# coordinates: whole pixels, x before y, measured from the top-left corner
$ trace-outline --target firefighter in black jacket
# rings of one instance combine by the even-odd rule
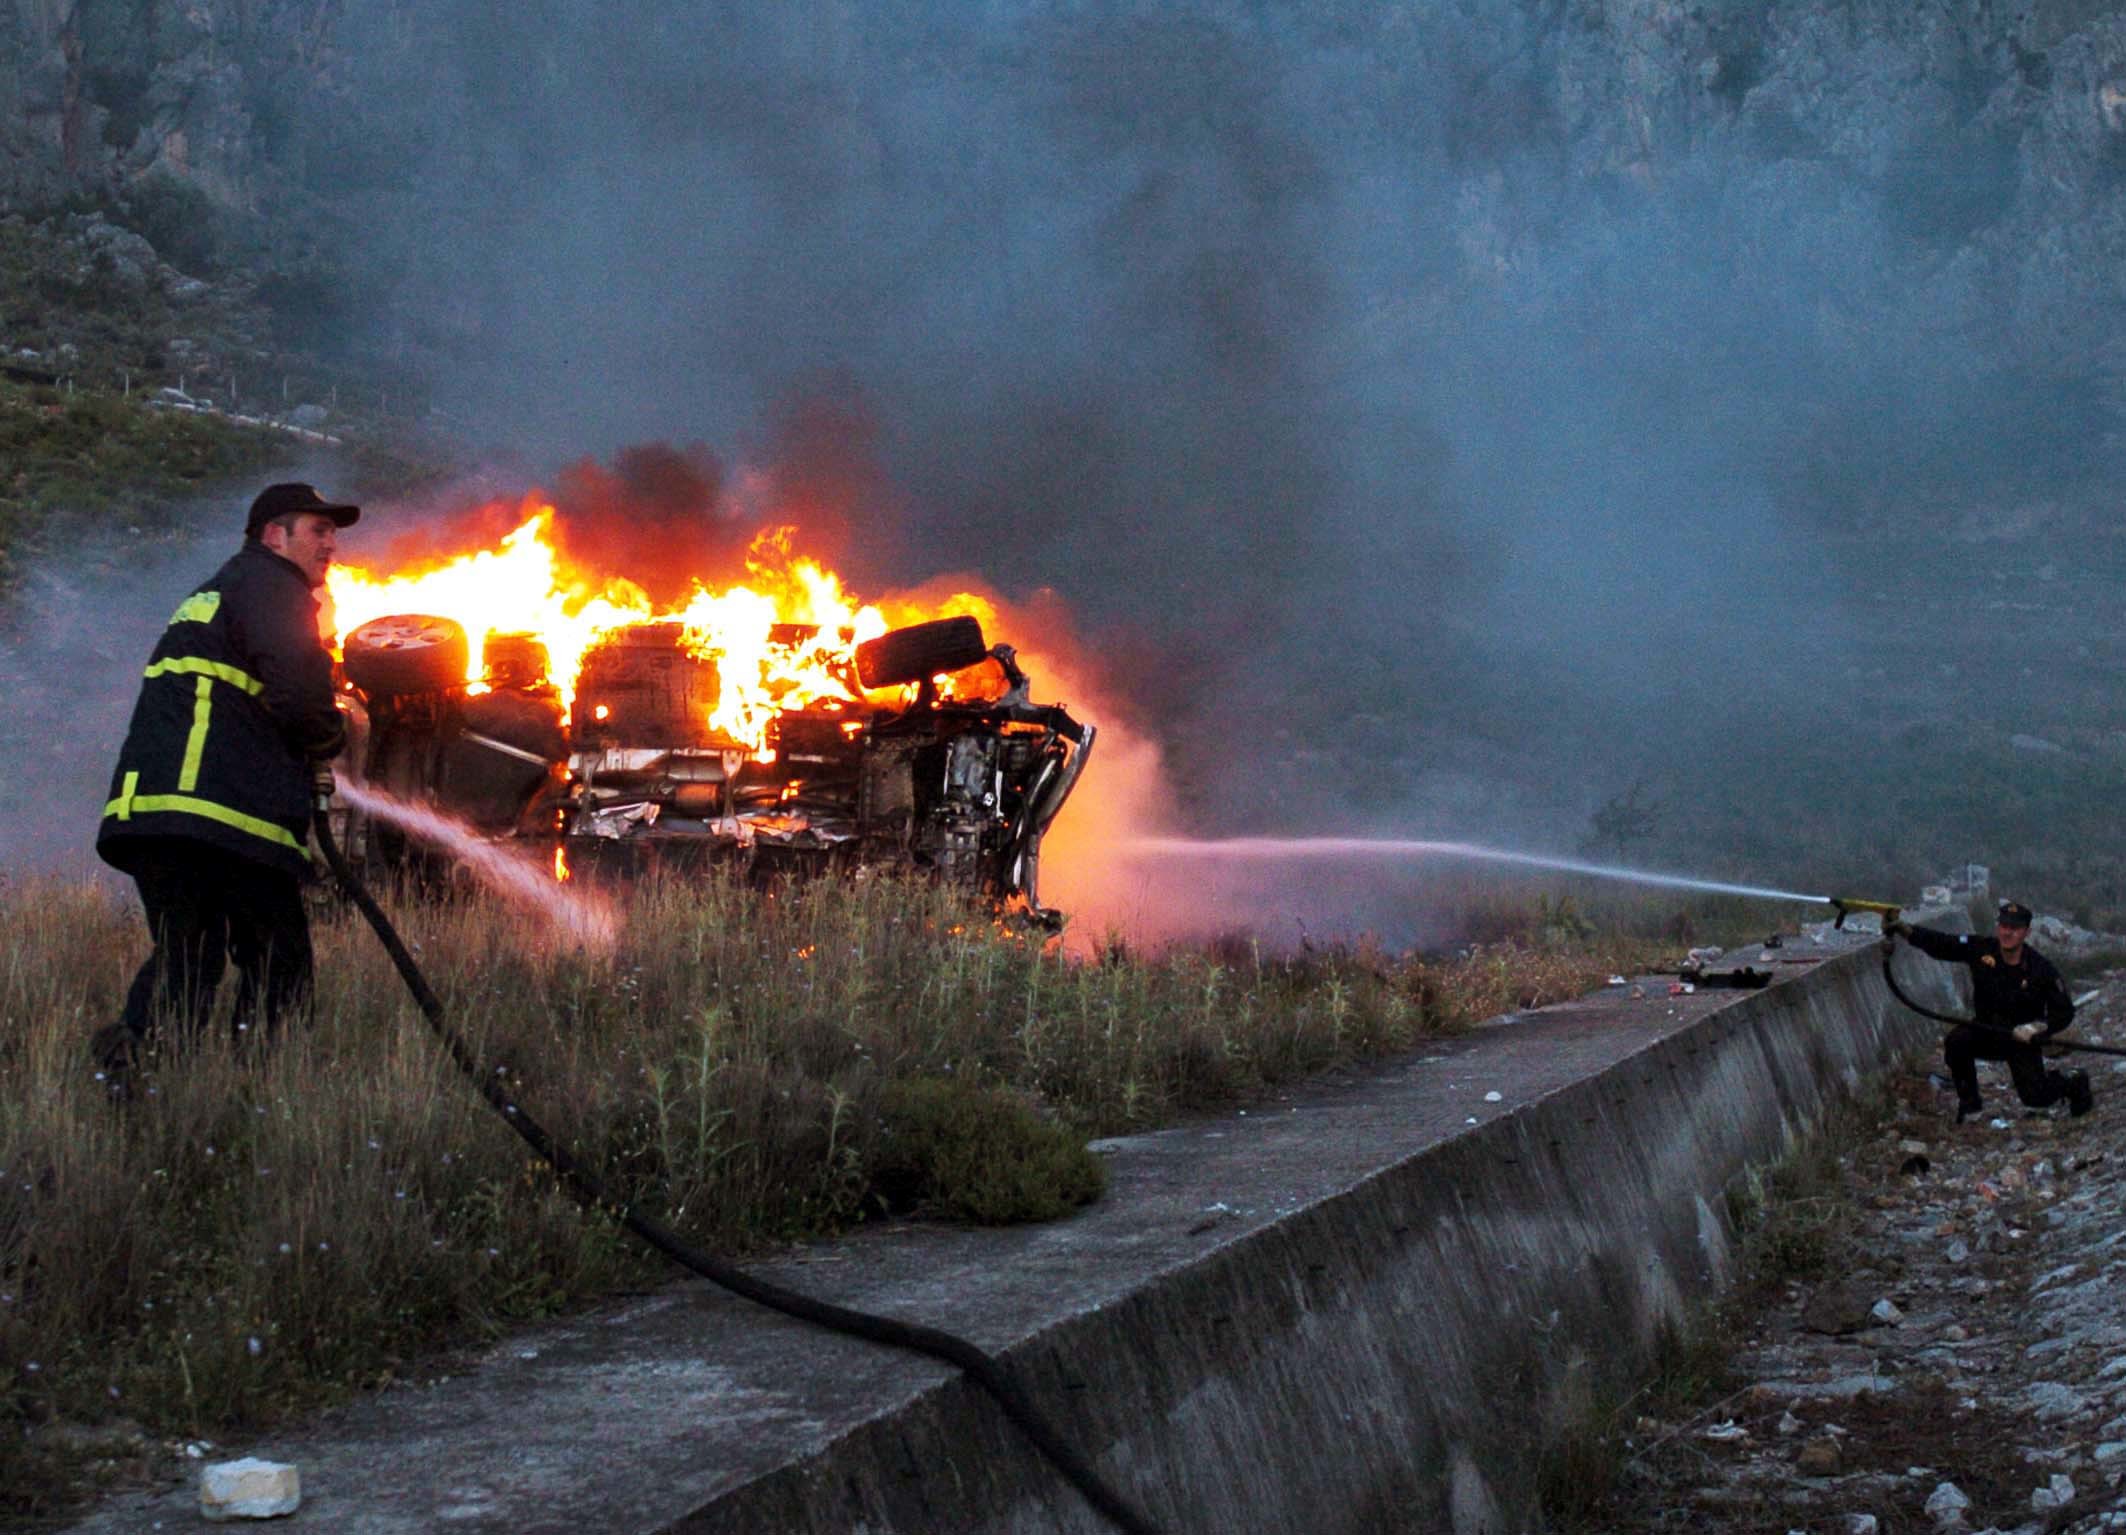
[[[2045,1068],[2040,1043],[2069,1026],[2075,1011],[2057,967],[2026,942],[2032,918],[2029,907],[2009,901],[1999,907],[1995,937],[1953,934],[1896,922],[1888,929],[1931,957],[1968,966],[1972,974],[1973,1022],[1958,1026],[1946,1036],[1943,1053],[1958,1092],[1958,1123],[1982,1112],[1975,1062],[1980,1059],[2006,1061],[2021,1102],[2032,1108],[2045,1108],[2065,1097],[2074,1116],[2088,1113],[2093,1099],[2085,1071],[2063,1073]]]
[[[319,633],[317,595],[332,560],[338,530],[357,521],[358,507],[325,502],[308,484],[268,486],[251,505],[241,550],[179,605],[150,658],[100,823],[96,851],[136,881],[155,948],[131,985],[120,1022],[98,1031],[91,1045],[99,1064],[119,1086],[141,1048],[168,1022],[182,1045],[196,1038],[230,957],[239,969],[236,1021],[271,1032],[310,992],[313,953],[299,884],[309,865],[308,825],[313,793],[330,784],[330,761],[345,740],[345,724],[335,702],[331,659]]]

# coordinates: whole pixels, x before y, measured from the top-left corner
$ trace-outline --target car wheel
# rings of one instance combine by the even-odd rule
[[[923,623],[896,630],[856,646],[855,657],[858,680],[865,689],[879,689],[919,682],[931,677],[963,669],[987,658],[988,652],[979,621],[971,616],[958,616]]]
[[[451,619],[420,615],[400,615],[374,619],[351,631],[343,645],[342,669],[349,680],[371,697],[436,692],[462,686],[466,682],[469,648],[464,628]]]

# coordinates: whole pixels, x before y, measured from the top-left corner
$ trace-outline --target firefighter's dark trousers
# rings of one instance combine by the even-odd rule
[[[176,1036],[162,1041],[167,1047],[184,1048],[199,1038],[229,959],[233,959],[240,977],[233,1019],[239,1030],[261,1029],[269,1038],[287,1016],[307,1004],[313,976],[312,947],[299,881],[294,876],[193,841],[161,839],[138,850],[131,871],[143,903],[154,949],[131,984],[120,1023],[138,1042],[159,1037],[166,1022]]]
[[[2043,1108],[2061,1100],[2067,1094],[2066,1076],[2045,1066],[2041,1051],[2035,1043],[2024,1044],[2008,1036],[2007,1031],[1964,1025],[1949,1032],[1944,1043],[1944,1055],[1962,1105],[1973,1106],[1980,1102],[1975,1061],[1982,1059],[2007,1062],[2018,1097],[2029,1108]]]

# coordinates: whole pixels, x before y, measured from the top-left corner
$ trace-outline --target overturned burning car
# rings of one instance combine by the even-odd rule
[[[597,634],[568,677],[533,633],[488,633],[475,668],[465,627],[448,617],[402,614],[370,619],[345,634],[339,670],[353,728],[343,772],[399,800],[427,805],[487,836],[550,849],[556,874],[739,859],[749,871],[802,873],[872,864],[925,871],[1053,920],[1037,899],[1040,842],[1085,770],[1096,732],[1059,706],[1036,704],[1012,646],[987,644],[978,618],[958,615],[898,628],[857,644],[849,630],[778,622],[765,633],[764,656],[829,680],[755,717],[748,741],[725,722],[726,680],[765,659],[721,652],[713,639],[677,620],[622,623]],[[386,825],[342,810],[344,842],[374,867],[420,867],[427,856]]]

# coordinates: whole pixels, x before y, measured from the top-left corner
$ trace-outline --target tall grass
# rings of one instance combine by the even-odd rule
[[[1159,956],[1070,959],[931,886],[869,879],[765,893],[714,878],[626,890],[622,944],[605,957],[555,946],[507,909],[477,901],[392,905],[459,1028],[549,1126],[647,1207],[701,1242],[732,1250],[834,1230],[916,1197],[940,1210],[1006,1217],[1027,1207],[957,1186],[1000,1158],[954,1141],[954,1115],[985,1131],[1012,1114],[1083,1137],[1146,1126],[1338,1062],[1388,1052],[1504,1009],[1578,993],[1644,946],[1584,943],[1541,954],[1505,943],[1441,963],[1360,948],[1280,959],[1240,942]],[[94,888],[45,884],[0,888],[0,1513],[27,1514],[63,1501],[70,1474],[44,1425],[126,1416],[155,1434],[218,1436],[391,1377],[427,1354],[658,1276],[656,1264],[572,1204],[451,1073],[368,931],[336,911],[317,922],[320,981],[314,1019],[270,1046],[217,1029],[195,1054],[159,1065],[131,1105],[109,1104],[87,1068],[86,1036],[113,1015],[146,943],[136,913]],[[1017,1177],[1077,1184],[1062,1205],[1093,1190],[1046,1152],[1021,1159]]]

